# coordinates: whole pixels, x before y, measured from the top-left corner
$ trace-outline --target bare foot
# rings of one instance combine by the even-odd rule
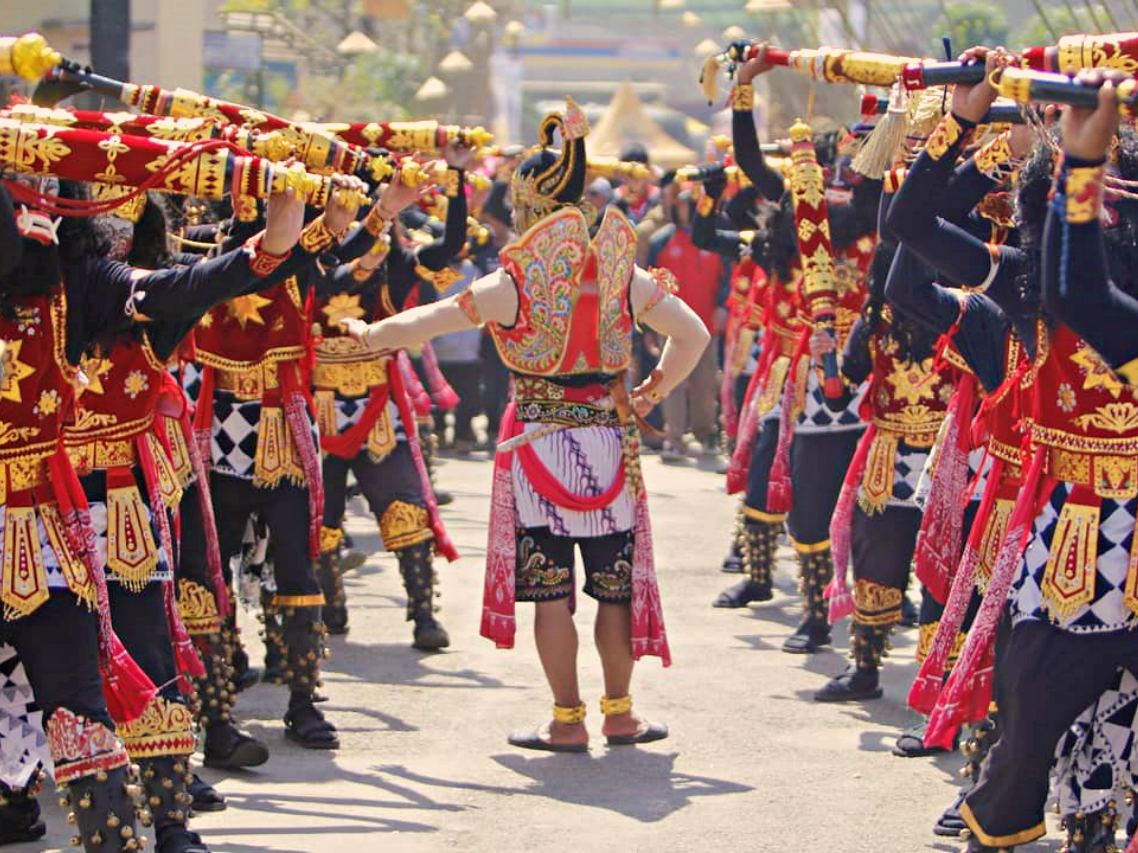
[[[624,714],[610,715],[606,716],[601,733],[606,737],[621,736],[636,736],[642,734],[647,728],[649,724],[634,713],[630,712]]]
[[[588,749],[589,734],[583,723],[567,724],[552,720],[532,730],[513,732],[508,739],[509,743],[523,748],[550,751],[569,751],[582,752]]]

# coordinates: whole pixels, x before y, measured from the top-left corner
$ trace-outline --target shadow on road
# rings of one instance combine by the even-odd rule
[[[491,757],[499,765],[529,780],[528,785],[502,786],[460,782],[422,775],[401,766],[381,766],[376,770],[417,784],[494,794],[534,796],[560,803],[570,803],[608,810],[645,823],[657,822],[682,809],[694,798],[745,793],[754,789],[749,785],[676,771],[674,766],[678,753],[664,754],[640,750],[624,749],[598,755],[551,755],[532,757],[511,753]]]

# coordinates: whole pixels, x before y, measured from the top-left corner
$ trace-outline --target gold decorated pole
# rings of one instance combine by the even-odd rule
[[[383,122],[329,123],[315,124],[306,126],[334,135],[351,144],[367,147],[381,147],[392,151],[432,153],[440,151],[448,144],[456,143],[465,147],[476,148],[491,145],[494,135],[484,128],[442,124],[432,120],[412,122]]]
[[[833,337],[838,294],[837,290],[824,175],[814,148],[812,127],[798,118],[790,129],[792,148],[789,181],[794,212],[802,275],[802,286],[807,308],[815,327],[825,330]],[[828,398],[837,399],[842,395],[843,388],[838,371],[837,354],[832,352],[823,357],[823,391]]]
[[[186,143],[117,134],[83,128],[69,128],[0,119],[0,170],[86,181],[131,189],[105,201],[126,201],[132,196],[150,190],[218,200],[231,193],[236,207],[241,199],[260,198],[291,188],[303,196],[308,204],[323,208],[333,193],[345,193],[347,202],[361,204],[367,200],[366,194],[354,189],[338,189],[339,176],[309,172],[299,164],[284,166],[259,157],[246,155],[220,139]]]
[[[644,163],[633,161],[623,161],[613,157],[606,157],[592,156],[587,158],[587,171],[596,176],[608,179],[635,180],[645,180],[651,177],[652,173],[650,168]]]
[[[33,32],[18,37],[8,36],[0,36],[0,75],[18,76],[32,83],[36,82],[50,70],[62,62],[62,56],[50,46],[42,35]]]

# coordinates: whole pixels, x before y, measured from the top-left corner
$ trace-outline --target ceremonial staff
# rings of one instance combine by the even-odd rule
[[[799,118],[790,128],[792,148],[789,177],[803,279],[803,287],[808,309],[815,326],[833,337],[837,295],[824,174],[815,152],[812,128]],[[838,370],[837,354],[831,351],[823,356],[824,394],[831,399],[840,399],[843,389]]]
[[[54,211],[75,215],[91,215],[108,212],[150,189],[214,199],[230,194],[235,198],[266,198],[271,194],[290,188],[301,194],[309,205],[325,207],[333,191],[353,192],[356,203],[366,202],[366,196],[353,187],[338,191],[339,176],[309,173],[297,163],[287,167],[247,153],[224,140],[209,140],[187,143],[121,135],[80,128],[66,128],[0,119],[0,165],[13,171],[132,188],[121,195],[98,202],[79,200],[51,199],[26,186],[8,181],[9,192],[17,199],[49,204]]]
[[[767,47],[766,60],[772,65],[789,67],[812,79],[835,83],[849,83],[887,87],[898,80],[910,90],[955,83],[976,84],[984,78],[984,65],[957,61],[933,62],[916,58],[830,47],[811,49],[785,50]],[[1021,53],[1024,66],[1035,70],[1056,71],[1072,74],[1084,68],[1101,67],[1131,72],[1138,70],[1138,32],[1085,35],[1063,36],[1055,46],[1026,47]],[[739,63],[756,58],[762,46],[754,42],[737,41],[730,43],[723,52],[708,58],[701,73],[701,86],[710,103],[716,96],[716,74],[722,64],[732,68]]]

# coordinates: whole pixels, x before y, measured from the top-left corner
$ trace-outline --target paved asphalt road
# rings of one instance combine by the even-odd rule
[[[557,756],[528,753],[506,746],[508,730],[538,723],[548,714],[549,700],[530,636],[531,614],[521,607],[518,648],[502,652],[478,636],[490,465],[478,456],[446,463],[439,480],[457,496],[444,517],[464,557],[453,565],[440,565],[442,617],[454,644],[445,654],[424,655],[410,649],[400,578],[391,556],[380,553],[348,578],[352,632],[332,641],[333,656],[326,670],[327,712],[340,728],[343,747],[334,753],[304,751],[284,740],[281,720],[287,698],[282,688],[260,685],[242,694],[237,712],[249,730],[268,743],[273,757],[257,771],[226,777],[203,771],[229,799],[228,811],[200,816],[194,823],[216,853],[326,853],[439,850],[484,851],[799,851],[907,853],[960,848],[930,834],[931,823],[954,796],[958,756],[906,761],[889,754],[897,732],[916,720],[903,701],[914,667],[915,631],[901,631],[887,664],[884,700],[849,707],[816,704],[810,695],[845,665],[846,628],[836,631],[837,650],[806,658],[786,655],[778,648],[799,617],[791,553],[782,550],[774,602],[744,611],[714,611],[709,603],[732,577],[719,572],[731,525],[734,501],[723,493],[722,477],[693,466],[669,467],[646,458],[660,580],[675,664],[664,671],[654,659],[640,666],[633,686],[637,709],[672,726],[672,738],[645,748],[607,749],[599,743],[601,681],[588,627],[594,608],[585,598],[577,616],[582,632],[581,676],[596,743],[588,755]],[[348,527],[358,546],[372,553],[379,547],[375,526],[358,500],[352,504]],[[71,832],[52,795],[44,794],[49,849],[65,848]],[[255,624],[247,620],[246,640],[255,657],[260,654]],[[1055,832],[1034,850],[1059,850]],[[43,850],[41,845],[23,845],[12,851]]]

